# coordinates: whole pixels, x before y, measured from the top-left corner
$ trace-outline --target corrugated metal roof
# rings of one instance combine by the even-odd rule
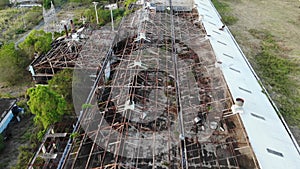
[[[227,27],[223,30],[219,30],[223,25],[220,16],[212,4],[210,0],[194,0],[199,13],[202,17],[202,22],[206,30],[208,35],[210,35],[209,39],[218,61],[221,61],[218,64],[223,72],[226,81],[232,95],[232,97],[237,98],[239,97],[245,99],[244,109],[244,113],[240,114],[251,144],[258,161],[261,168],[265,168],[280,169],[285,168],[294,169],[299,168],[300,160],[299,147],[285,123],[277,114],[276,109],[265,93],[263,92],[264,90],[260,85],[255,73]]]
[[[6,111],[8,112],[16,102],[16,99],[4,98],[0,98],[0,120],[2,116],[4,117],[6,113]]]

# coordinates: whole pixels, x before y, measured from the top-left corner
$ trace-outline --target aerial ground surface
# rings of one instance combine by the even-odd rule
[[[259,52],[260,44],[261,40],[251,34],[249,30],[266,31],[272,34],[279,45],[281,47],[284,49],[284,57],[289,60],[291,60],[299,65],[300,63],[300,47],[299,43],[300,33],[300,0],[288,0],[284,1],[280,0],[263,0],[265,1],[257,0],[220,0],[218,1],[226,3],[230,6],[232,15],[238,18],[237,22],[229,27],[242,49],[245,54],[249,59],[254,68],[256,68],[255,63],[256,65],[254,56]],[[300,130],[299,126],[291,125],[289,126],[292,131],[299,144],[300,140]],[[299,96],[300,83],[299,76],[299,71],[292,74],[290,78],[296,82]],[[294,106],[299,106],[299,99]],[[288,124],[290,122],[287,120]]]

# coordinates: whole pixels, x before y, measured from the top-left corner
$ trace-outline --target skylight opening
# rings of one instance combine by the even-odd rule
[[[223,53],[223,55],[233,59],[234,57],[230,55]]]
[[[206,16],[210,18],[214,18],[211,16],[206,14],[205,16]]]
[[[211,22],[207,22],[209,23],[215,26],[216,26],[216,24]]]
[[[251,115],[255,117],[260,119],[264,120],[266,119],[262,116],[252,113],[250,113]]]
[[[205,8],[201,8],[204,9],[202,10],[209,11],[209,10]]]
[[[240,71],[234,68],[230,67],[229,69],[230,69],[236,72],[241,73]]]
[[[269,153],[282,157],[284,157],[282,153],[271,149],[267,148],[268,153]]]
[[[217,42],[226,46],[227,46],[227,44],[223,42],[219,41],[217,41]]]
[[[213,32],[218,34],[221,35],[221,33],[213,30]]]
[[[248,93],[252,94],[253,93],[249,90],[245,89],[241,87],[239,87],[239,89]]]

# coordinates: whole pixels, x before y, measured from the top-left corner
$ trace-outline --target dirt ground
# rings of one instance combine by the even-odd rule
[[[289,54],[290,58],[295,58],[300,62],[300,48],[299,44],[300,30],[300,0],[287,0],[285,1],[279,0],[220,0],[229,4],[233,10],[233,14],[239,19],[237,23],[229,27],[233,31],[240,43],[243,43],[243,48],[250,49],[246,46],[244,44],[250,44],[254,42],[251,40],[251,36],[248,32],[249,29],[257,29],[259,30],[264,29],[268,30],[275,36],[281,40],[283,44],[291,50]]]
[[[9,137],[5,142],[5,149],[0,154],[0,168],[3,169],[8,169],[16,165],[19,153],[19,148],[20,146],[24,146],[29,144],[29,141],[30,131],[34,125],[33,124],[33,119],[32,121],[33,116],[27,115],[23,114],[25,115],[21,115],[21,122],[17,122],[14,118],[11,123],[9,125],[5,133],[9,133]],[[4,83],[0,83],[0,96],[3,97],[8,97],[19,98],[24,96],[28,87],[32,86],[29,81],[28,83],[23,83],[19,85],[13,86],[8,86]]]
[[[247,57],[251,60],[256,53],[258,48],[259,41],[248,33],[248,29],[267,30],[279,40],[279,44],[287,48],[289,52],[287,54],[289,58],[294,60],[300,64],[300,47],[299,43],[300,35],[300,0],[284,0],[286,1],[278,0],[220,0],[220,2],[224,2],[228,4],[232,9],[232,14],[239,19],[237,23],[229,27],[231,31],[240,45]],[[296,126],[289,126],[299,144],[300,142],[300,128]],[[293,78],[297,81],[300,87],[300,82],[299,75],[295,75]]]
[[[33,124],[33,119],[32,121],[33,116],[31,116],[25,115],[21,120],[21,122],[17,122],[16,118],[11,122],[6,132],[10,133],[10,134],[9,138],[5,141],[5,149],[0,154],[0,168],[3,169],[8,169],[16,165],[18,159],[19,151],[19,147],[22,146],[28,145],[29,138],[30,134],[30,128],[32,128]]]

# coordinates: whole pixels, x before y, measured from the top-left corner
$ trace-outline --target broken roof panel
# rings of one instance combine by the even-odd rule
[[[257,166],[255,157],[242,126],[239,116],[233,115],[229,111],[232,101],[221,71],[216,65],[216,60],[209,42],[206,38],[201,26],[193,24],[197,17],[197,11],[172,13],[164,12],[158,12],[154,13],[147,10],[139,10],[122,20],[118,33],[112,42],[112,50],[107,50],[108,55],[101,54],[98,61],[101,71],[97,71],[96,90],[91,92],[90,85],[78,86],[78,96],[88,96],[88,104],[92,104],[90,109],[82,110],[84,99],[77,103],[77,112],[80,112],[80,118],[81,129],[85,130],[78,141],[65,151],[73,154],[62,160],[61,164],[68,168],[113,167],[126,168],[135,167],[139,168],[148,167],[192,168],[221,167],[238,168],[240,163],[245,163],[252,168]],[[85,76],[76,79],[83,82],[92,72],[88,72]],[[87,88],[87,94],[82,93],[82,88]],[[103,45],[105,41],[99,41],[99,46]],[[106,48],[98,48],[99,53]]]
[[[7,111],[9,111],[16,102],[16,99],[2,98],[0,98],[0,113],[1,113],[0,115],[1,117],[4,116],[6,115],[2,115]]]
[[[287,157],[292,159],[287,160],[289,168],[298,161],[289,154],[290,141],[275,132],[266,133],[256,128],[259,127],[270,132],[273,122],[281,124],[272,106],[261,90],[252,71],[226,27],[223,31],[218,29],[223,26],[218,15],[209,1],[200,0],[196,2],[206,30],[200,24],[197,10],[181,11],[155,11],[144,9],[138,10],[122,20],[117,33],[103,30],[94,31],[79,54],[76,70],[78,74],[73,89],[75,108],[79,117],[73,132],[79,135],[75,138],[70,138],[61,159],[51,159],[42,165],[54,166],[60,168],[190,168],[270,168],[272,163],[266,161],[278,158],[278,168]],[[245,102],[243,114],[232,114],[231,107],[236,97],[244,98]],[[278,133],[287,133],[283,127],[278,127]],[[250,134],[245,131],[244,124]],[[281,146],[281,142],[289,144]],[[59,164],[55,163],[60,160]]]

